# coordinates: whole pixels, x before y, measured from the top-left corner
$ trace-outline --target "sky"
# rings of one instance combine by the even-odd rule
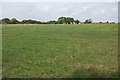
[[[1,0],[1,2],[119,2],[119,0]]]
[[[62,16],[67,17],[72,17],[81,21],[82,22],[86,20],[87,19],[92,19],[94,23],[95,22],[101,22],[99,21],[106,22],[106,21],[113,22],[118,22],[118,2],[7,2],[3,1],[2,3],[2,7],[1,6],[0,8],[2,8],[2,16],[1,18],[11,18],[9,19],[15,18],[21,21],[21,20],[30,19],[41,21],[45,21],[56,20],[60,17]]]

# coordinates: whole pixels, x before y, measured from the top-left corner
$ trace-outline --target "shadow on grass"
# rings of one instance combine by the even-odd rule
[[[78,69],[77,69],[73,72],[72,77],[73,78],[118,78],[118,72],[114,72],[100,71],[96,70],[92,68],[87,68],[89,69],[80,69],[82,70]]]

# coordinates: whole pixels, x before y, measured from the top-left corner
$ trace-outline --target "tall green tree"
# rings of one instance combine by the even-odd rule
[[[69,24],[73,23],[74,22],[74,18],[68,17],[66,19],[66,23]]]
[[[6,24],[10,23],[10,19],[8,18],[4,18],[0,21],[4,24]]]
[[[68,17],[59,17],[58,19],[58,23],[61,24],[66,23],[64,24],[69,24],[74,22],[74,18]]]
[[[92,19],[86,19],[84,23],[89,23],[87,24],[92,23]]]
[[[77,25],[80,21],[78,20],[74,20],[74,21]]]
[[[20,22],[15,18],[14,18],[10,20],[10,24],[19,24]]]
[[[58,23],[61,24],[66,23],[66,17],[59,17],[58,19]]]

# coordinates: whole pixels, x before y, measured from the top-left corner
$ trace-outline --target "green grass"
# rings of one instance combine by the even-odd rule
[[[117,77],[118,69],[118,28],[117,24],[81,24],[79,25],[3,25],[3,43],[2,45],[3,49],[2,53],[3,57],[3,78],[93,78],[104,77],[104,78],[108,77],[110,78]]]

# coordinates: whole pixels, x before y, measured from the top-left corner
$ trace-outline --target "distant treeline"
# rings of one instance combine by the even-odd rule
[[[92,19],[87,19],[83,22],[78,21],[80,20],[75,20],[74,18],[68,17],[59,17],[57,21],[53,20],[45,22],[43,22],[35,20],[24,20],[20,21],[15,18],[11,19],[7,18],[4,18],[1,20],[0,21],[1,24],[83,24],[81,23],[86,24],[94,23],[92,21]],[[108,21],[106,22],[103,22],[106,23],[110,23]],[[98,22],[100,23],[104,23],[102,22]],[[112,23],[114,23],[113,21]]]

